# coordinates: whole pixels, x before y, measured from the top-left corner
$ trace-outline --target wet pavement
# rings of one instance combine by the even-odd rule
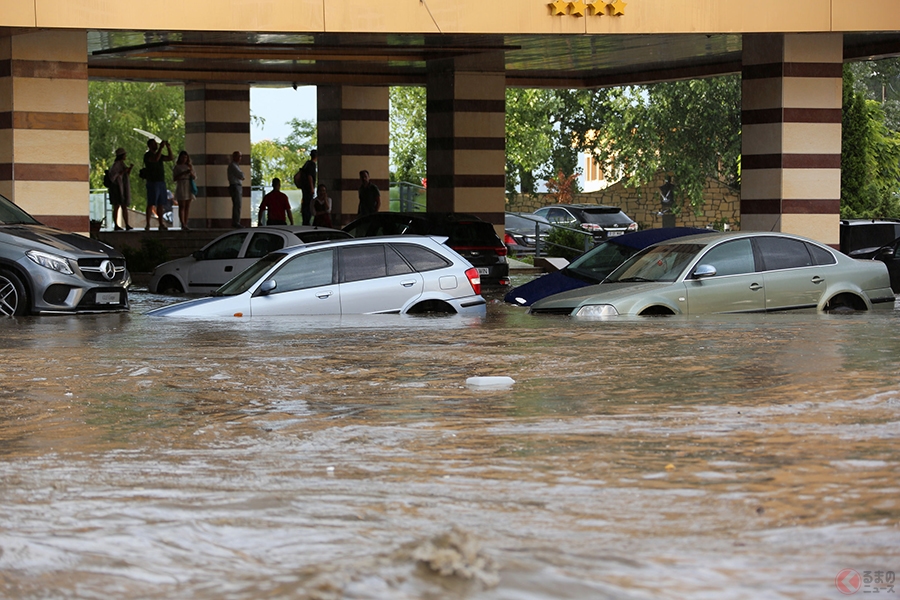
[[[174,299],[137,292],[131,314],[27,318],[0,322],[0,598],[21,598],[844,598],[839,586],[892,597],[889,572],[900,572],[900,384],[900,311],[842,315],[797,314],[631,319],[597,322],[532,317],[522,309],[491,302],[486,319],[399,316],[212,320],[153,320],[142,313]],[[505,389],[467,387],[473,376],[508,376],[516,382]]]

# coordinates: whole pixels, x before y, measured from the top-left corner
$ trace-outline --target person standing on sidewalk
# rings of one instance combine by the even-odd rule
[[[241,222],[241,215],[244,174],[240,166],[242,155],[241,151],[234,151],[232,155],[232,162],[228,165],[227,174],[232,204],[232,227],[237,228],[242,227]]]
[[[168,229],[163,221],[163,213],[167,204],[168,192],[166,186],[164,162],[172,161],[173,157],[171,148],[168,141],[164,140],[160,143],[151,138],[147,141],[148,149],[143,158],[144,168],[143,172],[146,180],[147,201],[145,230],[149,230],[151,217],[155,209],[160,231],[164,231]],[[166,155],[162,154],[163,149],[167,150]]]
[[[294,184],[302,191],[301,209],[302,225],[309,225],[312,217],[312,205],[317,174],[317,150],[310,150],[310,157],[298,171],[294,176]]]
[[[264,196],[259,208],[258,219],[258,223],[262,224],[262,219],[264,212],[266,215],[266,225],[286,225],[289,219],[291,225],[293,225],[293,217],[290,204],[287,195],[281,192],[281,180],[275,177],[272,181],[273,189]]]

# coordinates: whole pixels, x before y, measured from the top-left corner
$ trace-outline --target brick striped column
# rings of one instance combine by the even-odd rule
[[[230,228],[232,206],[227,177],[227,167],[235,150],[240,151],[243,155],[241,163],[245,178],[244,182],[241,223],[249,227],[251,210],[250,165],[251,142],[250,135],[250,89],[248,85],[213,85],[191,84],[185,86],[185,145],[195,167],[199,193],[191,208],[190,228]]]
[[[369,170],[370,179],[381,191],[381,211],[388,211],[390,178],[389,169],[389,87],[317,86],[318,149],[318,183],[325,184],[333,201],[333,211],[337,216],[337,223],[346,224],[357,216],[358,208],[359,170]]]
[[[89,163],[87,43],[86,31],[81,30],[55,30],[0,37],[0,192],[47,225],[70,231],[87,233],[89,229]]]
[[[428,210],[436,212],[447,211],[473,213],[494,224],[502,236],[505,207],[505,73],[502,53],[494,53],[459,59],[430,62],[427,83],[427,188]]]
[[[742,230],[767,230],[788,232],[806,236],[837,247],[839,243],[843,36],[838,34],[755,34],[743,36],[743,123],[741,225]]]

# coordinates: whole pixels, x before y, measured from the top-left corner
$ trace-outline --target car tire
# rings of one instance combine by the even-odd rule
[[[27,290],[25,286],[17,275],[10,271],[4,269],[0,269],[0,316],[5,316],[9,317],[26,315],[28,311],[29,301]]]
[[[156,293],[167,295],[174,295],[183,294],[184,290],[181,284],[175,277],[165,276],[160,281],[157,286]]]

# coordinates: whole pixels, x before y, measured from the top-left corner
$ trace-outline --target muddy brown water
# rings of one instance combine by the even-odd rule
[[[900,568],[900,311],[843,315],[801,314],[634,319],[583,323],[564,318],[538,318],[493,301],[485,319],[386,316],[212,321],[151,319],[142,313],[174,299],[138,292],[131,314],[6,320],[0,328],[0,598],[436,598],[541,599],[563,598],[843,598],[835,579],[845,568],[868,574],[856,592],[892,594],[883,581]],[[509,389],[479,389],[465,385],[471,376],[509,376],[516,381]]]

